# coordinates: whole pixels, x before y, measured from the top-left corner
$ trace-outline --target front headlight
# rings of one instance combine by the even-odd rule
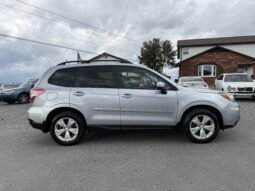
[[[226,99],[233,102],[235,101],[234,96],[226,92],[221,92],[220,95]]]
[[[234,87],[228,86],[227,89],[228,92],[235,92],[237,89]]]

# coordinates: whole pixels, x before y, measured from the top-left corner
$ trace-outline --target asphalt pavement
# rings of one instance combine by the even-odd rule
[[[26,112],[30,105],[21,105],[17,104],[11,105],[0,103],[0,190],[9,191],[15,190],[34,191],[58,190],[65,191],[77,190],[94,191],[130,191],[135,190],[156,191],[216,191],[235,191],[244,190],[255,191],[255,185],[255,102],[247,100],[240,101],[242,116],[236,128],[226,130],[220,133],[216,140],[208,144],[195,144],[188,141],[179,131],[140,131],[136,132],[128,131],[123,132],[101,131],[93,133],[82,141],[79,145],[64,147],[54,143],[49,134],[44,134],[38,130],[32,129],[29,125],[26,118]]]

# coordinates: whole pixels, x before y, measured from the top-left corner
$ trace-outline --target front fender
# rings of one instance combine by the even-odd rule
[[[178,118],[177,116],[177,122],[180,122],[184,113],[189,109],[193,107],[208,107],[208,106],[218,110],[221,114],[222,109],[216,104],[212,102],[208,101],[196,101],[194,102],[193,102],[181,107],[179,107],[178,116],[177,114]]]

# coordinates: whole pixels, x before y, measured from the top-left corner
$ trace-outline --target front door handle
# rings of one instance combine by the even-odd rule
[[[131,98],[132,96],[132,94],[125,93],[125,94],[121,96],[124,98]]]
[[[79,91],[71,93],[76,96],[84,96],[86,94],[84,92]]]

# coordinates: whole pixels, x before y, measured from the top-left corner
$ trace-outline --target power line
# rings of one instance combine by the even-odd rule
[[[10,9],[14,9],[15,10],[24,13],[22,14],[26,14],[30,15],[35,16],[43,20],[44,19],[46,19],[50,21],[55,21],[55,19],[50,18],[42,17],[42,15],[37,15],[33,13],[19,9],[16,7],[12,7],[14,6],[4,4],[0,2],[0,5],[3,6],[4,6]],[[98,32],[98,31],[94,31],[92,32],[98,33],[102,35],[106,35],[107,34],[101,33]],[[46,32],[44,31],[39,31],[42,32]],[[77,39],[72,39],[75,40]],[[128,40],[127,42],[129,42]],[[137,45],[136,43],[135,45]],[[108,37],[109,39],[109,36]],[[78,39],[77,40],[78,42]]]
[[[40,44],[54,47],[66,49],[72,50],[76,51],[83,52],[90,54],[99,54],[97,53],[88,51],[80,49],[77,49],[65,46],[54,44],[45,42],[39,41],[34,40],[20,37],[9,35],[0,33],[0,36],[8,38],[16,39],[18,40],[30,42]]]
[[[119,36],[119,35],[108,31],[97,27],[83,22],[77,20],[72,18],[67,17],[58,13],[51,11],[47,9],[36,6],[19,0],[16,0],[16,2],[23,4],[27,6],[29,6],[44,12],[46,12],[53,15],[63,18],[69,21],[70,22],[75,23],[81,25],[85,25],[83,26],[89,27],[93,29],[98,31],[103,32],[103,34],[107,35],[111,35],[111,36],[116,38],[116,34],[118,38]],[[125,37],[127,36],[121,36],[121,38],[141,44],[143,42],[140,42],[131,38]]]
[[[54,19],[50,18],[42,17],[38,15],[34,14],[33,14],[30,12],[25,11],[9,5],[4,4],[0,2],[0,6],[2,6],[7,7],[7,8],[16,10],[22,12],[23,14],[27,14],[30,15],[35,16],[41,19],[46,19],[50,21],[54,21]],[[33,29],[35,31],[43,33],[56,35],[56,33],[52,31],[51,32],[42,30],[39,30],[30,26],[29,29]],[[76,38],[69,38],[72,40],[79,42],[83,41],[84,39],[79,38],[75,37]],[[4,23],[6,23],[5,20]]]
[[[10,5],[5,4],[1,2],[0,5],[3,6],[4,6],[10,9],[13,9],[17,11],[22,12],[29,15],[35,16],[42,19],[45,19],[53,21],[54,20],[49,18],[43,17],[42,17],[39,15],[37,15],[27,11],[19,9]]]

